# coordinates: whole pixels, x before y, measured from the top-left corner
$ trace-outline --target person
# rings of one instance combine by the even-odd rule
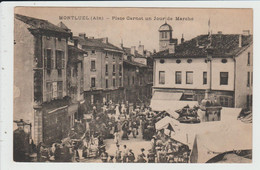
[[[117,145],[116,156],[115,158],[117,163],[120,163],[122,161],[121,158],[121,154],[120,145]]]
[[[97,113],[96,106],[93,106],[93,118],[96,119],[97,115]]]
[[[133,153],[132,149],[129,149],[128,158],[128,163],[134,163],[135,157],[134,153]]]
[[[167,162],[170,163],[175,163],[173,151],[172,153],[172,150],[168,150],[168,157]]]
[[[56,149],[55,147],[54,157],[56,162],[60,162],[61,160],[61,149],[59,145],[57,144],[55,145]]]
[[[105,147],[102,147],[102,151],[100,157],[103,163],[106,162],[107,162],[108,157],[108,153],[106,151]]]
[[[155,163],[155,154],[153,150],[151,149],[150,149],[148,154],[147,155],[148,163]]]
[[[111,155],[109,161],[107,162],[112,163],[114,163],[114,159],[113,161],[114,157],[114,156]]]
[[[141,154],[138,155],[138,157],[137,162],[140,163],[146,163],[147,162],[145,158],[146,156],[144,153],[145,149],[143,147],[141,150]]]
[[[126,161],[127,163],[128,153],[128,149],[126,145],[124,145],[124,148],[122,153],[123,157],[122,161],[125,163]]]
[[[128,121],[124,121],[123,125],[122,123],[122,128],[123,132],[122,139],[124,139],[129,140],[128,135],[129,126],[128,125]]]
[[[116,130],[114,134],[114,142],[118,145],[119,144],[120,136],[120,135],[117,130]]]
[[[136,124],[135,120],[133,120],[131,125],[132,125],[131,129],[132,127],[132,133],[134,138],[136,138],[137,128],[137,122]]]
[[[122,114],[122,104],[120,102],[118,108],[119,109],[119,113]]]

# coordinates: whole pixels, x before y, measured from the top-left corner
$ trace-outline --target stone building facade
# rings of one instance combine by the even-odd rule
[[[73,37],[74,41],[80,49],[82,49],[87,52],[88,56],[84,58],[83,64],[84,72],[84,95],[85,103],[87,108],[87,112],[91,111],[94,105],[98,110],[105,103],[111,100],[115,103],[123,101],[123,51],[119,48],[110,43],[107,38],[94,39],[93,37],[86,37],[84,33],[83,33],[78,36]]]
[[[66,30],[47,21],[17,14],[15,14],[14,47],[14,64],[16,68],[14,75],[14,83],[15,93],[19,93],[14,97],[14,119],[21,119],[28,120],[33,126],[33,138],[35,143],[43,142],[47,144],[57,140],[59,140],[66,136],[69,129],[68,121],[68,107],[69,101],[66,96],[67,96],[66,70],[68,55],[68,39],[71,35],[70,30]]]

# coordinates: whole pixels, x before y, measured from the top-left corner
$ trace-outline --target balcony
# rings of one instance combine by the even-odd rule
[[[90,69],[91,72],[96,72],[96,69]]]

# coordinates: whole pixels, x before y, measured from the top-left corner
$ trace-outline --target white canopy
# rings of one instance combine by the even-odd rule
[[[252,124],[244,123],[237,119],[237,117],[242,110],[239,108],[227,108],[223,107],[221,113],[221,121],[207,122],[202,122],[198,124],[186,124],[175,122],[174,130],[175,132],[171,134],[171,138],[189,146],[189,148],[193,148],[192,152],[193,162],[205,162],[216,155],[213,154],[208,154],[207,151],[212,151],[221,153],[224,152],[239,149],[252,149]]]
[[[153,109],[151,110],[158,111],[166,111],[170,113],[172,113],[176,111],[174,110],[182,109],[184,106],[189,105],[189,107],[192,107],[199,104],[198,103],[197,101],[185,101],[169,100],[155,100],[152,98],[150,106]]]
[[[167,128],[169,124],[173,127],[174,130],[175,128],[179,122],[178,121],[174,119],[169,117],[170,116],[167,116],[165,117],[159,121],[155,123],[156,130],[159,130]]]

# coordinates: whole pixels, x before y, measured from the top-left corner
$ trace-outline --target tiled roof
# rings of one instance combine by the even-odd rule
[[[32,29],[37,29],[50,31],[63,33],[68,34],[70,33],[68,32],[62,28],[51,23],[46,20],[40,19],[35,18],[22,15],[18,14],[15,14],[15,18],[31,26]]]
[[[131,52],[131,48],[123,47],[123,51],[127,54],[125,55],[131,55],[135,57],[136,58],[146,58],[146,57],[140,54],[139,54],[137,50],[135,50],[135,55],[132,55]]]
[[[68,49],[76,52],[83,53],[87,53],[87,52],[74,46],[70,45],[68,45]]]
[[[124,52],[120,48],[108,42],[106,43],[102,42],[102,39],[97,39],[87,38],[83,38],[75,36],[75,37],[72,38],[78,40],[79,44],[80,44],[85,47],[88,48],[92,48],[107,49],[116,50],[122,52]]]
[[[238,53],[247,46],[252,43],[252,35],[242,35],[242,47],[239,47],[239,34],[213,34],[211,39],[211,46],[213,50],[213,57],[230,57],[235,55]],[[206,47],[210,42],[208,35],[200,35],[190,40],[176,46],[175,49],[175,53],[171,54],[169,54],[169,50],[168,49],[163,51],[161,51],[153,55],[154,58],[161,57],[173,58],[198,57],[196,58],[202,57],[206,57],[207,55],[206,51]]]
[[[123,62],[127,64],[128,64],[140,67],[148,67],[145,65],[134,61],[124,60]]]

